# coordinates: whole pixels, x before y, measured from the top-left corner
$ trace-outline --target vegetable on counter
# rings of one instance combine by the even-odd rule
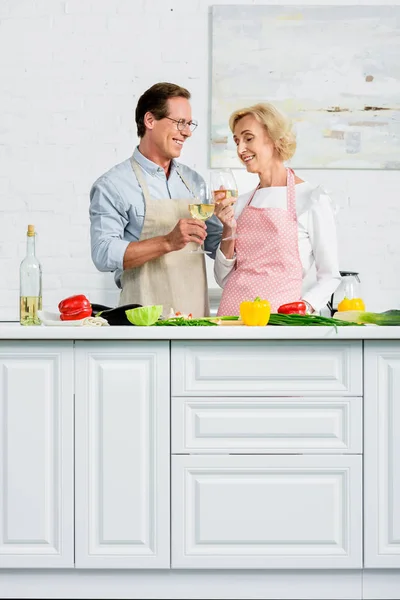
[[[364,301],[360,298],[354,298],[350,299],[346,297],[338,304],[338,312],[342,312],[355,310],[360,311],[365,311],[365,306]]]
[[[131,326],[134,324],[129,321],[125,311],[132,309],[139,308],[143,305],[131,303],[133,304],[124,305],[113,308],[97,304],[92,304],[93,314],[95,316],[100,316],[106,320],[110,325],[115,326]]]
[[[99,315],[100,313],[101,312],[111,310],[115,310],[110,307],[105,305],[95,303],[91,303],[92,309],[92,315],[95,316]],[[138,305],[132,305],[132,307],[135,306],[140,306]]]
[[[258,297],[256,297],[254,301],[244,301],[240,303],[240,315],[242,320],[245,325],[252,326],[266,326],[270,318],[271,306],[268,300],[263,300]]]
[[[288,315],[276,313],[270,314],[268,325],[275,326],[327,326],[331,327],[344,326],[357,326],[361,324],[318,315],[307,315],[292,314]],[[219,325],[224,321],[237,321],[241,318],[237,316],[216,316],[214,317],[206,317],[197,319],[180,317],[173,317],[166,319],[161,319],[154,323],[155,326],[200,326]]]
[[[367,311],[356,310],[336,312],[334,316],[335,320],[340,320],[349,324],[373,324],[381,326],[400,326],[400,310],[394,309],[380,313],[366,312]]]
[[[281,314],[287,314],[285,315],[294,314],[305,315],[307,310],[307,309],[306,305],[304,301],[300,301],[296,302],[293,302],[281,305],[278,309],[278,313]]]
[[[151,306],[143,306],[130,309],[125,311],[126,316],[131,323],[137,326],[149,326],[153,325],[157,322],[161,315],[163,310],[163,305],[153,305]]]
[[[92,316],[92,308],[90,302],[86,296],[81,294],[68,297],[63,300],[58,304],[58,308],[60,313],[60,317],[61,321],[74,320],[78,320],[86,318]]]
[[[218,325],[223,321],[235,321],[239,320],[239,316],[216,316],[197,318],[193,318],[191,314],[187,315],[178,315],[178,313],[174,313],[166,319],[161,319],[154,323],[155,326],[214,326]]]
[[[309,315],[290,314],[286,315],[284,314],[272,313],[269,320],[269,325],[276,326],[332,326],[336,328],[338,326],[351,326],[358,325],[358,323],[350,322],[329,317],[325,317],[313,314]]]
[[[218,325],[218,317],[212,318],[197,318],[199,319],[191,318],[187,318],[178,316],[176,317],[171,317],[167,319],[160,319],[153,324],[156,326],[213,326]]]
[[[172,307],[168,316],[164,318],[169,318],[182,317],[185,319],[190,319],[193,317],[192,313],[190,313],[186,314],[179,311],[174,311]]]

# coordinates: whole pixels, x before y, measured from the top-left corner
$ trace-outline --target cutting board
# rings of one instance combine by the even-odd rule
[[[242,320],[238,319],[240,320],[224,320],[219,323],[217,323],[221,326],[245,326]]]

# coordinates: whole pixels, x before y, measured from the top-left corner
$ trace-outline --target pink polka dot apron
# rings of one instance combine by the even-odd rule
[[[295,196],[295,177],[292,169],[287,169],[287,210],[280,208],[257,208],[250,205],[259,186],[255,189],[237,221],[237,238],[235,248],[237,260],[235,266],[224,288],[217,315],[239,315],[239,306],[242,301],[251,300],[258,296],[271,302],[271,312],[277,312],[278,307],[283,304],[300,300],[302,288],[302,267],[298,246],[298,231]]]

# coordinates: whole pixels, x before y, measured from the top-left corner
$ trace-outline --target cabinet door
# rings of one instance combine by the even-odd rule
[[[73,466],[73,342],[7,342],[0,343],[0,568],[74,567]]]
[[[76,445],[76,567],[83,568],[170,568],[169,479],[169,342],[76,342],[76,388],[75,411]]]
[[[365,497],[364,511],[365,515],[365,567],[400,568],[400,343],[393,341],[382,342],[378,341],[365,341],[365,412],[364,429],[365,485],[364,489]]]
[[[362,501],[361,456],[218,456],[176,456],[172,456],[172,568],[269,568],[273,569],[362,568]]]

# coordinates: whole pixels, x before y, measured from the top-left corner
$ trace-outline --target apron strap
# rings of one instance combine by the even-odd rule
[[[177,167],[175,167],[177,173],[179,177],[189,192],[192,197],[195,197],[193,192],[183,176],[180,172],[179,168]]]
[[[295,197],[296,194],[295,189],[295,177],[293,169],[287,168],[287,209],[290,214],[297,220],[296,206]],[[260,188],[260,183],[254,190],[246,204],[246,208],[250,205],[256,193]]]
[[[256,193],[260,188],[260,184],[258,184],[258,185],[250,196],[250,197],[246,204],[246,207],[248,207],[252,201]]]
[[[297,221],[296,202],[295,179],[295,175],[293,169],[287,168],[287,207],[288,211],[292,216]]]
[[[130,160],[132,168],[137,178],[139,184],[143,192],[146,203],[150,200],[150,194],[148,188],[145,178],[144,178],[142,170],[138,162],[131,156]],[[192,197],[195,197],[190,187],[183,176],[180,172],[176,166],[176,171],[179,177],[185,186]]]
[[[150,198],[150,194],[147,185],[146,181],[142,172],[142,170],[138,162],[132,156],[130,159],[131,165],[140,186],[142,190],[146,204],[149,202]]]

